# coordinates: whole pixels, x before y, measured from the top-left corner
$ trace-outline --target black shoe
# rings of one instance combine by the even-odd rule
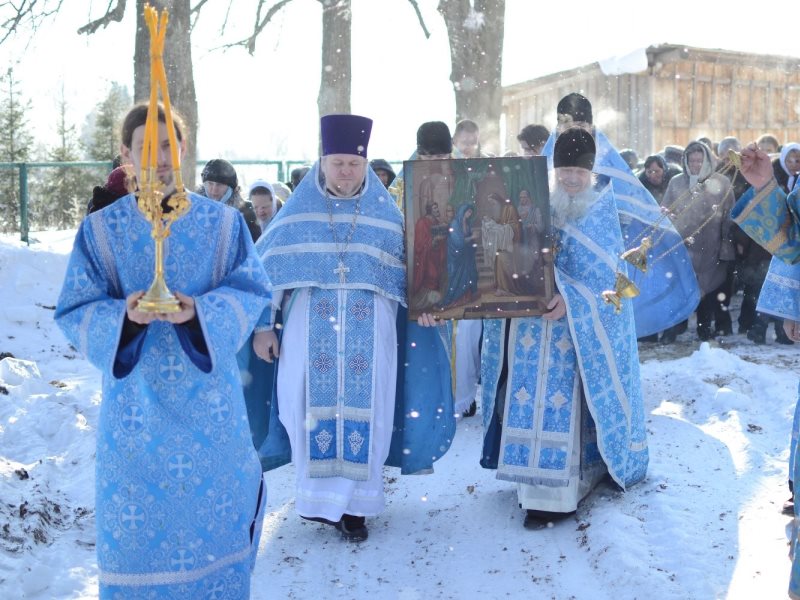
[[[776,342],[780,344],[789,345],[793,345],[794,343],[786,334],[783,328],[782,324],[776,324],[775,328],[776,336]]]
[[[300,515],[302,519],[332,526],[338,528],[341,521],[335,522],[322,517],[309,517]]]
[[[747,333],[747,338],[751,341],[758,345],[764,345],[766,342],[766,332],[755,328],[751,328]]]
[[[368,537],[368,530],[365,524],[365,517],[361,516],[356,516],[344,514],[336,526],[342,535],[342,539],[347,541],[358,542],[365,541]]]
[[[638,338],[637,342],[641,342],[654,343],[658,341],[658,333]]]
[[[665,345],[674,343],[676,340],[677,334],[674,328],[670,328],[670,329],[663,332],[661,336],[660,343]]]
[[[715,336],[722,337],[729,336],[733,334],[732,328],[731,326],[727,326],[722,328],[715,331]]]
[[[789,515],[794,515],[794,501],[793,496],[783,503],[782,508],[782,514]]]
[[[476,402],[477,401],[473,400],[468,409],[462,413],[463,418],[464,417],[471,417],[475,415],[476,413],[477,407]]]
[[[534,530],[542,529],[562,520],[575,514],[575,511],[565,513],[533,510],[528,509],[522,526],[527,529]]]

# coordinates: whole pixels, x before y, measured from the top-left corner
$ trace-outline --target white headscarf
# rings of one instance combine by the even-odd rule
[[[789,171],[786,166],[786,159],[788,155],[792,150],[796,150],[800,152],[800,144],[796,143],[787,143],[782,147],[779,160],[781,166],[788,176],[787,188],[790,192],[793,188],[797,179],[797,175]]]
[[[254,189],[259,187],[266,188],[270,193],[272,204],[272,219],[277,212],[277,204],[278,200],[273,185],[269,182],[263,179],[257,179],[250,184],[248,194],[248,200]],[[266,230],[269,221],[265,222],[258,221],[262,231]]]

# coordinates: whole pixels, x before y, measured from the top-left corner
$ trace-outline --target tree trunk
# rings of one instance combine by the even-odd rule
[[[164,60],[171,104],[183,116],[188,131],[185,131],[187,146],[181,168],[185,185],[188,190],[193,191],[195,186],[196,156],[196,147],[198,115],[197,102],[193,76],[190,33],[190,0],[148,0],[146,1],[160,12],[165,8],[169,10]],[[150,92],[149,32],[144,20],[144,10],[145,0],[136,0],[137,22],[134,61],[134,100],[137,102],[148,101]]]
[[[332,113],[350,113],[351,73],[351,0],[319,0],[323,7],[322,38],[322,66],[320,86],[318,97],[318,108],[320,117]]]
[[[502,96],[501,79],[504,30],[505,0],[440,0],[438,10],[445,20],[448,33],[452,65],[450,78],[454,87],[456,104],[456,120],[471,119],[479,125],[482,150],[496,153],[500,151],[499,122],[502,109]]]

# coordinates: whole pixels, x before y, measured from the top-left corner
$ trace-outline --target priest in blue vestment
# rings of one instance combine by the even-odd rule
[[[624,268],[618,258],[624,247],[614,192],[609,184],[599,191],[594,189],[592,172],[596,154],[594,138],[583,128],[569,128],[555,141],[550,200],[556,245],[555,278],[558,291],[541,317],[484,320],[484,339],[482,353],[482,394],[485,437],[481,465],[497,469],[497,478],[517,482],[519,505],[526,510],[525,526],[535,528],[545,521],[574,512],[579,502],[607,472],[622,489],[641,481],[647,472],[648,454],[635,328],[632,305],[624,300],[619,313],[603,300],[602,292],[614,288],[617,271]]]
[[[742,151],[742,173],[752,187],[740,197],[731,212],[732,219],[753,239],[773,255],[769,270],[759,297],[757,310],[784,319],[784,329],[788,337],[796,343],[800,342],[800,187],[788,194],[777,184],[769,156],[753,143]],[[797,483],[800,479],[798,467],[798,431],[800,427],[800,392],[799,388],[790,441],[789,484],[793,494],[794,525],[792,529],[791,554],[793,558],[788,595],[795,599],[800,599],[800,507],[797,501]]]
[[[174,221],[165,245],[165,281],[181,303],[179,313],[144,313],[137,308],[137,302],[154,277],[154,245],[150,225],[131,194],[86,217],[77,234],[54,318],[71,343],[103,372],[102,399],[97,432],[95,509],[100,598],[221,598],[242,600],[249,597],[251,569],[254,563],[266,499],[259,460],[251,440],[236,353],[250,333],[269,298],[267,279],[242,216],[235,209],[190,193],[190,211]],[[123,122],[122,157],[140,173],[147,105],[138,105],[131,110]],[[164,110],[158,109],[159,148],[156,175],[163,185],[165,211],[167,197],[176,190]],[[186,139],[177,118],[175,125],[178,140]]]
[[[378,515],[384,508],[382,469],[384,463],[401,467],[404,473],[424,472],[448,450],[455,429],[449,367],[449,328],[445,325],[424,327],[406,321],[406,276],[402,213],[365,158],[373,121],[357,115],[328,115],[321,119],[322,155],[256,244],[272,286],[273,302],[256,327],[253,346],[257,355],[267,361],[279,356],[276,387],[279,418],[287,432],[297,476],[295,507],[301,517],[337,527],[345,540],[360,541],[367,538],[366,518]],[[275,313],[280,310],[283,324],[280,341],[274,326]]]
[[[596,141],[597,153],[593,171],[596,175],[595,188],[599,190],[610,184],[614,193],[625,250],[639,246],[643,237],[647,236],[654,245],[647,251],[648,267],[646,273],[634,272],[630,276],[639,289],[639,295],[632,299],[637,337],[642,338],[665,330],[688,319],[700,302],[700,291],[690,257],[681,237],[652,195],[642,184],[607,137],[593,123],[592,105],[586,97],[577,93],[570,93],[561,99],[557,106],[557,128],[545,144],[542,154],[548,157],[548,167],[552,168],[554,142],[558,135],[568,127],[577,126],[586,129]]]

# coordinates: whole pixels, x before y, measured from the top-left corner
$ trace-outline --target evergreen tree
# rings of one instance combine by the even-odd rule
[[[105,99],[98,103],[93,114],[87,120],[87,125],[89,129],[89,134],[86,138],[87,153],[92,160],[112,160],[119,153],[120,143],[120,134],[121,122],[132,103],[130,95],[126,87],[113,81]]]
[[[37,225],[62,229],[75,227],[84,215],[87,202],[96,179],[95,174],[88,170],[75,167],[51,167],[44,171],[44,182],[32,206]],[[59,162],[68,162],[81,160],[81,150],[76,131],[75,125],[69,123],[67,116],[68,108],[62,83],[61,95],[58,104],[56,129],[58,136],[58,143],[47,152],[48,161]]]
[[[29,100],[24,100],[19,91],[19,82],[14,76],[13,68],[9,68],[4,76],[0,76],[0,147],[0,162],[24,162],[29,160],[33,145],[33,138],[30,132],[26,113],[30,108],[31,104]],[[20,230],[20,215],[19,170],[13,169],[0,169],[0,230],[5,231]]]

